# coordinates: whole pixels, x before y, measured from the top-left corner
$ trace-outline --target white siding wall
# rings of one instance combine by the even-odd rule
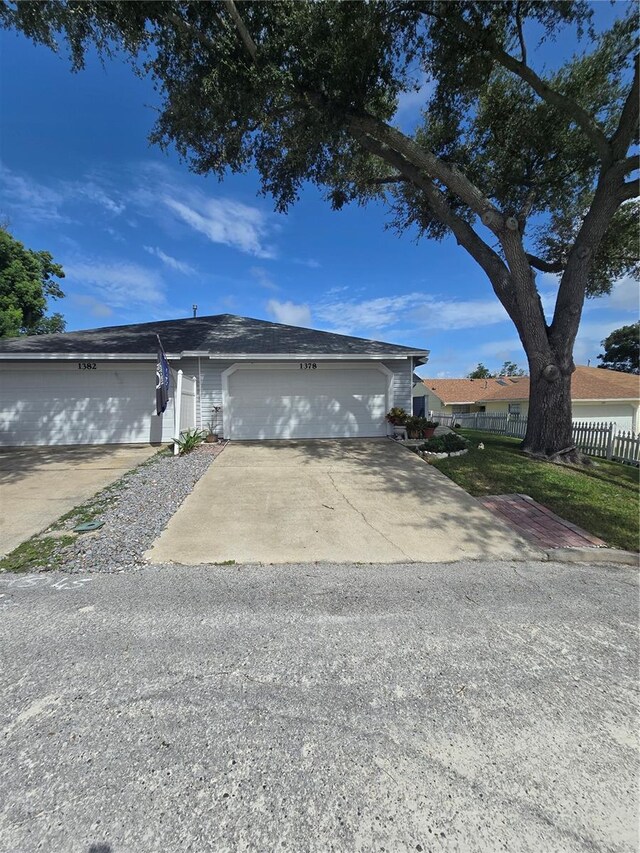
[[[413,372],[411,359],[407,359],[400,361],[385,361],[381,363],[394,374],[393,381],[393,406],[404,408],[407,412],[411,412],[412,402],[412,383]]]
[[[199,397],[198,414],[198,428],[207,430],[211,428],[221,436],[223,431],[222,422],[222,372],[233,364],[229,361],[213,361],[207,358],[184,360],[185,363],[193,364],[193,367],[189,366],[189,371],[193,370],[193,374],[198,378]],[[217,413],[213,410],[215,406],[219,409]]]
[[[496,401],[494,402],[487,402],[485,405],[485,411],[489,414],[506,414],[509,410],[509,403],[506,401]],[[528,414],[528,401],[518,401],[520,408],[520,415],[522,418],[526,418]]]

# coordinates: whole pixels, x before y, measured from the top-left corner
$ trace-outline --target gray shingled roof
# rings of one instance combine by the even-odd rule
[[[375,355],[420,353],[426,355],[426,351],[394,344],[275,323],[227,314],[110,327],[66,333],[6,339],[0,340],[0,360],[3,354],[49,354],[53,353],[120,354],[156,354],[158,334],[166,353],[178,354],[187,351],[201,351],[218,354],[286,354],[291,353],[364,354]]]

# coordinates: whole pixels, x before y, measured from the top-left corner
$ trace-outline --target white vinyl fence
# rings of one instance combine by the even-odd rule
[[[602,422],[598,423],[582,422],[573,420],[573,438],[578,449],[589,455],[636,465],[640,464],[640,435],[629,431],[619,431],[614,422]],[[430,412],[429,417],[442,425],[451,427],[456,423],[465,428],[495,433],[524,439],[528,419],[508,414],[472,413],[450,415]]]
[[[187,377],[183,375],[184,371],[180,370],[176,373],[172,370],[174,386],[174,455],[178,455],[179,449],[175,441],[185,431],[196,428],[197,416],[196,377]]]

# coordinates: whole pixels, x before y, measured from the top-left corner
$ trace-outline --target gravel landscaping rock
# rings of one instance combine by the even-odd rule
[[[67,572],[115,572],[137,567],[145,563],[143,555],[164,528],[179,506],[226,444],[203,444],[185,456],[173,456],[162,452],[128,474],[119,482],[97,494],[94,499],[63,522],[55,525],[55,530],[68,532],[85,517],[87,511],[105,524],[102,528],[92,533],[78,535],[73,544],[64,547],[57,555],[62,560],[60,568]]]

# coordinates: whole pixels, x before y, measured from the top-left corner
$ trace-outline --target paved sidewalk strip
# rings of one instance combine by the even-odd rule
[[[525,537],[537,545],[550,548],[567,547],[605,547],[607,543],[559,516],[527,495],[517,494],[509,495],[495,495],[479,498],[483,506],[506,521]]]

